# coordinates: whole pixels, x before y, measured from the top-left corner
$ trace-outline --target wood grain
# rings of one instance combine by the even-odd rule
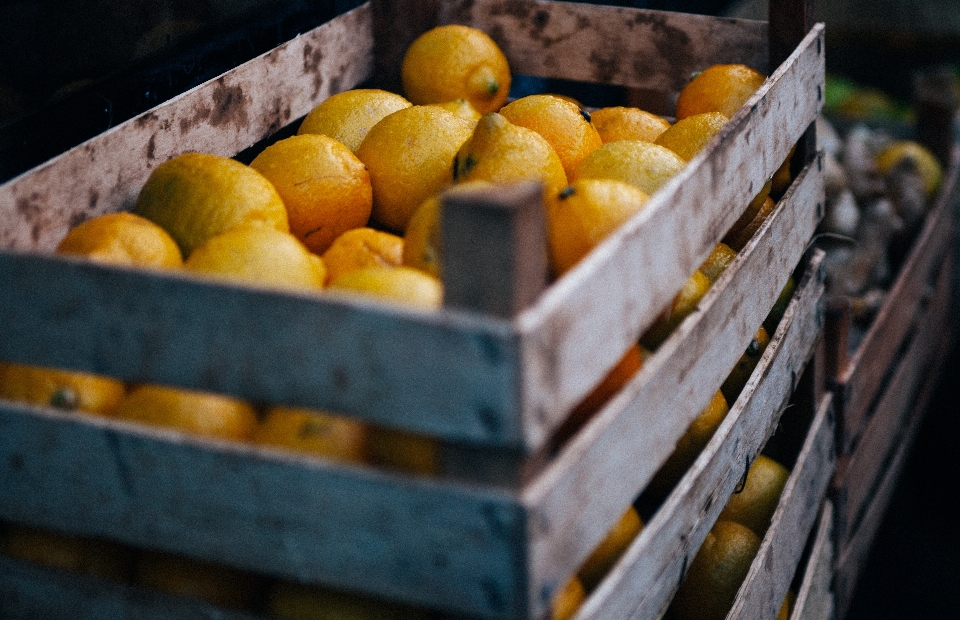
[[[812,546],[800,586],[797,592],[790,620],[832,620],[833,598],[831,587],[835,557],[832,526],[834,515],[832,502],[827,498],[823,504],[818,521]]]

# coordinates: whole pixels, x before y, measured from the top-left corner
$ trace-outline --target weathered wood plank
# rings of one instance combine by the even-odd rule
[[[796,596],[789,620],[831,620],[833,616],[833,598],[831,587],[834,566],[833,521],[834,515],[832,502],[828,499],[824,501],[810,554],[808,558],[806,569]]]
[[[611,572],[588,600],[577,616],[577,620],[598,619],[657,618],[667,607],[689,563],[744,471],[744,464],[752,461],[775,429],[782,411],[807,360],[820,331],[816,308],[823,293],[822,276],[817,277],[822,254],[818,251],[768,348],[743,393],[700,456]],[[589,510],[611,493],[595,494],[590,502],[572,500],[567,510]],[[642,456],[633,460],[632,468],[644,462]],[[568,543],[563,547],[571,553],[574,546]]]
[[[911,252],[887,295],[883,305],[848,364],[837,378],[837,388],[840,401],[838,405],[841,421],[841,439],[839,447],[843,454],[848,453],[865,425],[868,411],[916,315],[922,291],[931,280],[931,275],[950,243],[957,178],[960,170],[960,148],[954,148],[951,165],[944,177],[944,182],[934,208],[928,216]]]
[[[207,440],[115,420],[0,403],[0,519],[124,542],[139,548],[156,548],[284,578],[317,582],[438,608],[493,618],[523,617],[524,599],[524,514],[513,496],[495,489],[406,477],[238,443]]]
[[[373,46],[370,5],[365,4],[279,47],[101,134],[0,186],[0,248],[51,250],[71,226],[94,215],[131,208],[142,185],[153,168],[179,153],[194,150],[232,156],[307,113],[312,107],[331,94],[356,85],[373,73]]]
[[[546,1],[512,2],[505,0],[461,0],[441,3],[438,21],[442,23],[470,23],[488,32],[504,50],[513,71],[521,74],[627,86],[677,93],[689,80],[692,74],[712,64],[742,62],[764,73],[769,73],[766,22],[721,18],[683,13]]]
[[[823,54],[815,51],[824,31],[820,27],[811,33],[793,57],[778,70],[708,146],[650,200],[642,211],[612,234],[587,257],[552,285],[535,305],[516,319],[523,335],[524,395],[524,429],[531,445],[539,445],[543,438],[602,377],[665,307],[696,268],[701,265],[757,191],[783,161],[793,143],[815,117],[821,104],[815,95],[797,96],[823,82]],[[815,196],[803,206],[810,221],[819,217],[815,206],[823,201]],[[799,231],[788,235],[805,241],[811,237]]]
[[[783,491],[769,528],[727,618],[775,618],[781,606],[801,559],[808,536],[812,530],[834,471],[835,461],[834,438],[834,417],[832,409],[832,394],[825,394],[808,432],[807,437]]]

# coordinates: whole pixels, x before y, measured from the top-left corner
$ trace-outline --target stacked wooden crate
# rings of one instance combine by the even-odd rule
[[[429,478],[337,463],[44,408],[0,401],[0,518],[215,561],[282,579],[318,583],[474,618],[543,618],[553,596],[637,497],[733,368],[792,273],[797,289],[754,374],[710,444],[578,614],[577,618],[657,618],[668,605],[682,574],[747,467],[775,435],[791,446],[792,473],[773,524],[732,612],[735,617],[774,616],[804,556],[813,558],[803,600],[813,609],[824,609],[823,536],[811,537],[834,465],[831,395],[823,394],[814,352],[822,333],[823,255],[807,250],[823,206],[823,178],[809,130],[822,105],[824,70],[823,25],[809,26],[808,2],[771,3],[771,23],[571,3],[485,0],[428,2],[370,2],[116,128],[1,186],[0,320],[9,327],[0,344],[0,358],[231,394],[250,400],[329,409],[376,423],[435,436],[444,441],[442,476]],[[413,37],[439,21],[471,24],[493,34],[518,74],[618,85],[651,92],[674,93],[697,71],[715,63],[742,62],[771,76],[710,145],[652,198],[645,208],[563,278],[548,286],[531,246],[543,248],[543,234],[472,242],[501,243],[508,262],[502,288],[476,291],[481,264],[447,276],[448,306],[431,314],[336,297],[282,293],[54,256],[51,249],[71,224],[100,213],[130,208],[150,170],[176,154],[193,149],[231,156],[265,142],[333,93],[366,83],[394,84],[403,50]],[[799,141],[794,182],[769,218],[688,318],[599,413],[555,453],[547,446],[566,416],[656,318]],[[139,617],[200,617],[213,612],[208,605],[57,574],[5,558],[0,584],[5,618],[70,610],[91,617],[117,610]],[[491,209],[469,201],[464,210],[524,236],[523,214],[539,213],[523,188],[504,189]],[[464,239],[444,241],[450,250],[478,256]]]

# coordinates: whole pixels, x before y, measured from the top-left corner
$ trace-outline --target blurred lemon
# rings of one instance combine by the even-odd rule
[[[71,228],[55,249],[57,254],[82,256],[94,260],[113,264],[173,268],[182,266],[183,260],[181,252],[175,240],[162,227],[147,219],[129,212],[117,212],[94,217]]]
[[[503,115],[494,112],[484,115],[478,122],[472,135],[459,149],[453,162],[454,178],[457,183],[476,180],[483,180],[493,183],[509,183],[530,180],[542,181],[545,186],[545,195],[560,191],[568,182],[561,160],[549,142],[535,131],[511,123]]]
[[[260,583],[258,577],[249,573],[221,565],[171,554],[152,551],[143,551],[136,562],[134,581],[136,585],[169,594],[200,599],[221,607],[238,610],[252,610],[259,593]]]
[[[789,470],[777,461],[760,453],[750,466],[743,487],[732,494],[718,518],[736,522],[748,527],[761,538],[765,535],[777,506],[790,474]]]
[[[578,570],[577,575],[585,590],[589,591],[596,587],[626,550],[640,532],[643,526],[642,520],[639,514],[633,506],[629,506],[600,543],[591,553]]]
[[[699,269],[709,280],[711,284],[715,283],[726,269],[737,258],[737,253],[725,243],[719,242],[715,247]]]
[[[648,142],[637,140],[621,140],[607,143],[596,149],[580,162],[571,178],[571,182],[586,178],[605,178],[623,181],[636,187],[651,195],[684,167],[686,163],[680,156],[665,147]]]
[[[459,99],[467,99],[480,114],[499,110],[506,101],[510,90],[511,78],[508,61],[495,41],[479,29],[457,24],[436,26],[416,38],[406,50],[401,67],[401,79],[403,90],[408,99],[415,104],[439,103]]]
[[[404,266],[395,267],[377,266],[369,266],[349,271],[330,282],[329,290],[343,291],[426,309],[436,309],[442,304],[443,292],[442,283],[436,278],[420,270]]]
[[[253,168],[229,158],[205,153],[187,152],[163,163],[152,171],[137,198],[134,212],[163,227],[177,242],[184,256],[189,256],[193,249],[211,237],[241,223],[261,222],[278,230],[289,231],[286,207],[271,182]]]
[[[440,445],[438,440],[430,436],[408,431],[378,426],[372,426],[369,431],[368,442],[370,459],[376,465],[409,473],[424,475],[436,475],[440,470]]]
[[[336,238],[329,248],[323,253],[322,258],[327,270],[327,281],[329,282],[354,269],[370,266],[398,266],[402,263],[404,248],[404,238],[394,234],[367,227],[362,227],[346,231]]]
[[[718,112],[709,112],[692,115],[678,121],[666,130],[655,140],[655,144],[667,147],[688,162],[705,147],[723,127],[728,122],[728,117]]]
[[[797,145],[795,144],[790,150],[788,155],[780,166],[775,172],[771,179],[771,183],[770,194],[777,197],[781,197],[789,187],[792,181],[791,165],[791,161],[795,153]]]
[[[769,342],[769,336],[765,328],[761,325],[755,335],[731,372],[722,384],[721,389],[729,403],[734,403],[759,362]]]
[[[37,366],[0,362],[0,398],[31,404],[109,416],[113,415],[126,392],[125,384],[119,380],[95,374]]]
[[[267,411],[264,419],[253,435],[253,442],[343,461],[361,463],[366,461],[366,426],[359,421],[327,412],[298,407],[274,406]]]
[[[291,234],[258,224],[237,226],[210,238],[191,253],[184,265],[186,270],[209,276],[277,287],[300,289],[318,289],[324,286],[327,271],[322,259],[308,250],[298,239]]]
[[[318,254],[323,253],[337,236],[348,230],[366,225],[371,215],[373,192],[369,174],[363,163],[342,143],[326,135],[304,134],[283,139],[264,149],[249,165],[275,185],[287,209],[290,232],[304,243],[309,250]]]
[[[83,537],[17,524],[8,524],[5,537],[0,538],[0,552],[9,556],[37,564],[68,571],[123,583],[129,580],[133,557],[131,550],[120,544],[112,541]]]
[[[334,590],[317,585],[303,584],[287,581],[277,581],[269,588],[266,597],[266,610],[271,616],[285,620],[428,620],[433,616],[427,611],[359,595]]]
[[[624,182],[611,179],[592,179],[586,178],[575,181],[556,194],[548,196],[546,203],[550,266],[554,276],[559,276],[575,265],[605,238],[635,214],[641,210],[649,198],[646,192]]]
[[[412,106],[410,102],[401,95],[384,90],[371,88],[365,89],[357,88],[332,95],[317,105],[306,115],[298,129],[298,135],[309,134],[322,134],[338,140],[354,153],[371,128],[384,117],[391,113]]]
[[[654,350],[662,344],[679,324],[696,309],[697,305],[710,287],[711,282],[701,271],[696,270],[688,279],[682,288],[673,299],[669,307],[660,314],[654,323],[641,338],[641,344],[649,349]]]
[[[598,109],[590,113],[591,122],[600,136],[603,143],[612,142],[619,140],[640,140],[653,142],[667,129],[672,125],[666,119],[636,107],[611,106]]]
[[[392,113],[373,126],[358,148],[357,156],[367,167],[373,187],[373,219],[392,231],[402,234],[412,214],[422,202],[453,182],[452,163],[457,152],[473,132],[474,123],[436,106],[417,105]]]
[[[584,587],[577,576],[574,575],[555,593],[550,605],[550,620],[568,620],[573,617],[583,603],[586,595]]]
[[[602,144],[600,136],[589,120],[589,116],[582,112],[578,104],[550,95],[535,94],[519,98],[505,105],[499,112],[511,123],[533,130],[543,137],[555,150],[568,177],[584,157]]]
[[[676,105],[676,117],[678,121],[693,115],[709,112],[719,112],[731,119],[747,100],[756,92],[766,79],[763,74],[743,64],[716,64],[705,69],[693,77],[680,91]]]
[[[901,160],[908,159],[912,161],[924,182],[924,187],[928,197],[933,195],[939,187],[943,177],[943,170],[939,161],[930,150],[913,140],[897,140],[883,148],[875,157],[878,168],[884,174],[888,174]]]
[[[120,404],[116,414],[118,418],[156,426],[172,428],[197,435],[236,440],[250,440],[258,424],[255,408],[242,400],[219,394],[148,384],[143,384],[132,389]]]

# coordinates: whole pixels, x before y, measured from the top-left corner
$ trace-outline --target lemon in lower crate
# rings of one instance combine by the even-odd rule
[[[88,575],[121,583],[129,581],[133,558],[133,552],[123,545],[112,541],[79,536],[17,524],[8,524],[6,533],[0,540],[2,544],[0,551],[9,556],[34,563],[80,574]]]
[[[595,588],[620,558],[643,528],[642,518],[633,506],[629,506],[600,543],[591,553],[578,570],[576,574],[586,591],[590,591]]]
[[[382,227],[400,235],[404,232],[412,214],[423,201],[453,183],[453,158],[474,131],[475,123],[436,106],[416,105],[395,112],[385,117],[372,127],[357,149],[357,156],[368,169],[373,189],[373,203],[371,219]]]
[[[371,462],[379,466],[404,472],[430,476],[440,472],[440,445],[438,440],[432,437],[409,431],[372,425],[368,431],[368,452]]]
[[[554,595],[550,604],[550,620],[568,620],[574,616],[584,602],[586,595],[584,587],[577,576],[571,576],[564,584]]]
[[[282,139],[267,147],[251,161],[250,166],[269,180],[278,191],[287,209],[290,233],[297,237],[310,251],[319,254],[325,251],[337,236],[351,229],[366,226],[370,218],[373,199],[373,191],[369,173],[364,165],[348,147],[334,138],[319,134],[303,134]]]
[[[113,264],[171,268],[182,267],[183,258],[177,243],[162,227],[147,219],[128,212],[117,212],[94,217],[71,228],[55,249],[58,254],[81,256],[97,261]]]
[[[651,195],[685,167],[686,161],[668,148],[649,142],[637,140],[621,140],[605,143],[585,157],[575,169],[570,178],[571,182],[586,178],[605,178],[619,180],[630,184]]]
[[[723,242],[739,253],[743,249],[776,208],[776,202],[769,196],[767,196],[754,216],[745,225],[738,227],[739,223],[724,237]]]
[[[680,91],[676,104],[676,118],[680,120],[696,114],[711,112],[720,112],[730,119],[758,89],[764,82],[767,76],[743,64],[733,63],[731,64],[715,64],[696,74]]]
[[[699,269],[708,279],[711,285],[715,283],[727,268],[737,258],[737,252],[721,241],[715,247]]]
[[[797,145],[795,144],[790,150],[786,158],[778,169],[774,173],[770,181],[771,185],[770,192],[771,195],[779,198],[786,192],[793,179],[791,171],[791,162],[796,151]]]
[[[251,610],[258,597],[261,586],[260,578],[253,574],[223,565],[172,554],[153,551],[142,551],[136,562],[133,582],[138,586],[174,595],[199,599],[221,607],[237,610]]]
[[[126,392],[126,387],[123,381],[101,375],[46,367],[0,362],[0,398],[31,404],[109,416],[114,414]]]
[[[406,49],[401,66],[401,81],[404,95],[415,104],[439,103],[462,98],[467,100],[482,114],[499,110],[507,100],[511,83],[511,75],[508,61],[497,43],[482,30],[459,24],[448,24],[435,27],[418,36]]]
[[[364,267],[347,272],[331,282],[328,290],[343,293],[363,296],[368,298],[391,302],[422,309],[436,309],[442,304],[443,294],[443,286],[439,279],[417,269],[402,265],[398,267],[382,266],[374,266]]]
[[[764,319],[763,326],[768,335],[773,335],[783,317],[795,291],[795,281],[791,274],[787,279],[767,317]]]
[[[543,182],[545,197],[559,191],[567,184],[567,176],[560,158],[551,144],[534,130],[511,123],[506,117],[498,113],[488,113],[481,118],[471,136],[458,151],[453,161],[454,181],[459,184],[469,181],[481,180],[493,183],[513,183],[532,180]]]
[[[640,140],[653,142],[671,125],[669,121],[660,116],[636,107],[624,106],[611,106],[598,109],[590,113],[590,119],[604,143],[620,140]]]
[[[694,115],[679,120],[658,136],[654,143],[670,149],[686,161],[690,160],[712,141],[729,120],[727,116],[719,112],[708,112]]]
[[[789,470],[777,461],[760,453],[748,469],[744,484],[733,493],[718,518],[737,522],[748,527],[761,537],[765,535],[790,474]]]
[[[791,587],[787,592],[777,615],[776,620],[789,620],[791,614],[793,610],[796,597],[795,593]]]
[[[533,130],[546,139],[554,149],[562,163],[565,173],[569,176],[578,163],[587,155],[602,144],[601,138],[589,119],[589,115],[583,113],[577,104],[552,95],[542,94],[532,94],[517,99],[503,106],[499,111],[509,122]]]
[[[722,385],[721,390],[729,403],[734,403],[758,364],[769,342],[769,336],[765,328],[761,325]]]
[[[354,153],[371,128],[380,120],[391,113],[412,106],[410,102],[400,95],[386,90],[373,88],[356,88],[332,95],[317,105],[305,116],[298,129],[298,135],[309,134],[320,134],[329,136],[341,142]]]
[[[700,270],[696,270],[688,279],[669,305],[658,317],[654,323],[644,334],[641,338],[641,344],[649,349],[654,350],[664,342],[682,321],[696,309],[699,302],[710,288],[711,282]]]
[[[761,540],[751,529],[736,522],[719,520],[712,527],[692,560],[667,612],[667,617],[673,620],[721,620],[726,617],[759,549]]]
[[[429,620],[432,616],[429,611],[365,596],[336,590],[317,585],[303,584],[287,581],[277,581],[267,589],[265,609],[271,616],[284,620]]]
[[[132,389],[118,406],[116,416],[121,419],[162,427],[171,428],[202,436],[236,440],[249,440],[256,429],[258,421],[254,407],[245,401],[220,394],[149,384],[141,384]]]
[[[193,249],[211,237],[239,224],[258,222],[285,232],[289,231],[287,211],[282,199],[271,182],[251,167],[230,158],[207,153],[187,152],[158,165],[150,174],[137,197],[134,212],[160,225],[176,240],[184,256],[189,256]]]
[[[610,234],[642,209],[650,197],[644,191],[626,183],[610,179],[581,179],[568,185],[558,193],[547,197],[546,206],[549,261],[552,274],[557,277],[569,270]]]
[[[928,148],[913,140],[896,140],[879,151],[876,156],[876,162],[878,167],[883,174],[887,174],[900,162],[905,159],[910,160],[916,168],[924,182],[924,186],[927,196],[932,196],[939,187],[943,178],[943,170],[939,161]]]
[[[327,281],[331,282],[347,272],[363,267],[376,266],[394,267],[403,264],[404,238],[394,234],[367,227],[360,227],[345,232],[338,236],[321,257],[327,270]]]
[[[207,276],[267,286],[303,290],[318,290],[324,287],[327,273],[326,266],[320,257],[312,253],[292,234],[257,224],[248,224],[234,227],[212,237],[195,249],[186,260],[184,267],[188,271]]]
[[[356,420],[322,411],[297,407],[275,406],[268,409],[264,418],[253,436],[253,441],[258,444],[273,446],[341,461],[361,463],[367,461],[367,426]]]

